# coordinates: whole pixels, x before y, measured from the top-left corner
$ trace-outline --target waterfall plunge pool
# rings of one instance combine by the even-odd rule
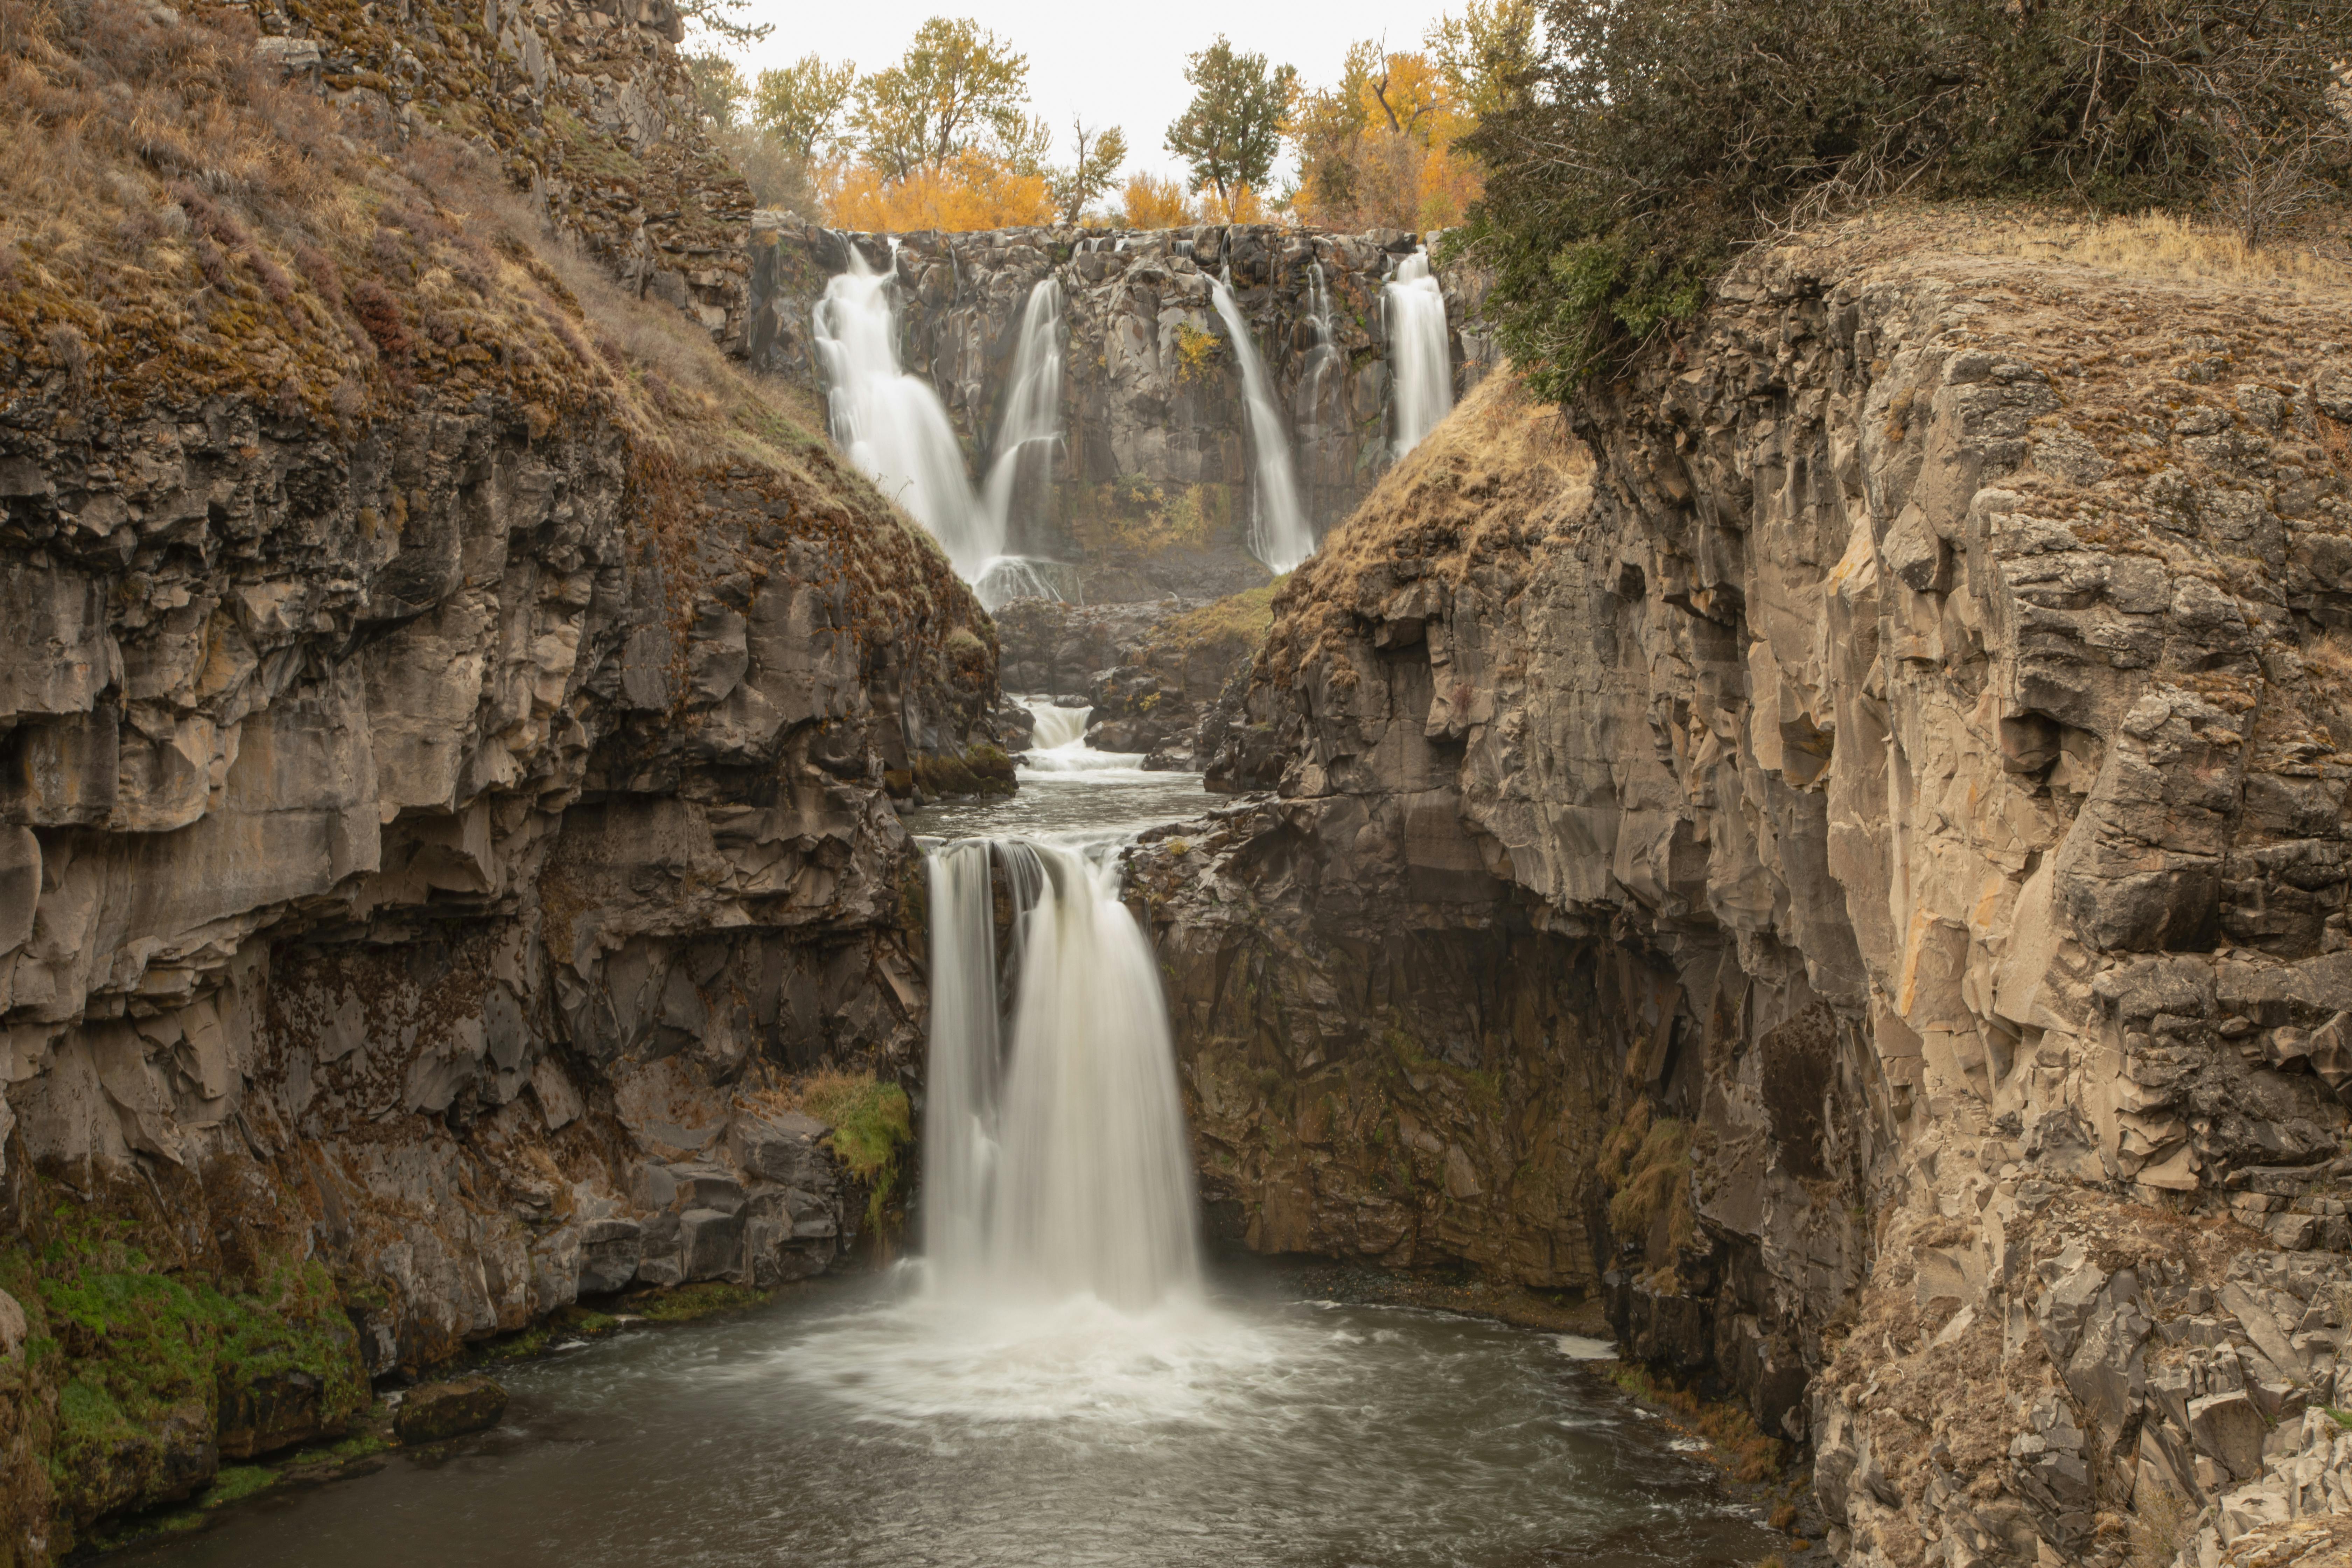
[[[1702,1568],[1752,1563],[1786,1542],[1727,1500],[1710,1468],[1546,1334],[1438,1312],[1296,1300],[1277,1268],[1234,1259],[1193,1303],[1125,1315],[1085,1298],[971,1310],[921,1293],[917,1269],[814,1282],[734,1319],[627,1333],[500,1373],[514,1398],[501,1427],[430,1459],[394,1455],[377,1473],[228,1509],[209,1531],[113,1559],[177,1568],[530,1568],[968,1565],[1214,1565]]]
[[[934,1026],[925,1105],[923,1224],[930,1255],[879,1274],[813,1280],[733,1319],[630,1331],[499,1373],[513,1399],[500,1427],[433,1455],[392,1454],[374,1473],[224,1509],[202,1534],[133,1548],[115,1560],[165,1568],[572,1568],[784,1564],[855,1568],[1213,1564],[1219,1568],[1733,1568],[1784,1547],[1683,1437],[1595,1374],[1592,1342],[1430,1310],[1313,1300],[1296,1269],[1244,1257],[1203,1266],[1154,960],[1118,901],[1108,857],[1144,827],[1195,815],[1210,803],[1195,773],[1143,772],[1139,758],[1088,752],[1080,739],[1084,712],[1030,700],[1041,727],[1014,799],[908,814],[932,849]],[[1010,960],[1021,975],[1016,1006],[997,1014],[992,875],[1026,912]]]

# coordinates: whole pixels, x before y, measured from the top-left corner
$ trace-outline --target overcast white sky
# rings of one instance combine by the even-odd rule
[[[1070,116],[1123,128],[1129,150],[1128,171],[1179,172],[1161,142],[1166,126],[1181,113],[1190,95],[1183,76],[1187,58],[1224,33],[1238,50],[1265,53],[1272,64],[1293,64],[1310,85],[1336,79],[1344,50],[1351,39],[1384,37],[1394,48],[1415,47],[1438,16],[1460,8],[1460,0],[1265,0],[1258,4],[1171,5],[1123,0],[758,0],[743,18],[773,23],[776,30],[762,43],[735,53],[748,77],[813,52],[831,61],[854,60],[863,71],[879,68],[898,58],[919,23],[934,15],[971,17],[1029,56],[1032,107],[1057,127],[1056,157],[1067,159]]]

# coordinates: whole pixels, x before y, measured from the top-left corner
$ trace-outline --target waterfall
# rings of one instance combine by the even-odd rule
[[[1312,554],[1317,542],[1299,506],[1287,435],[1274,400],[1270,382],[1250,331],[1228,284],[1212,278],[1213,305],[1226,327],[1243,372],[1244,397],[1255,463],[1255,513],[1248,548],[1276,574],[1290,573]]]
[[[1199,1271],[1191,1170],[1166,1016],[1153,952],[1120,897],[1117,859],[1042,841],[967,839],[935,847],[928,859],[932,989],[925,1126],[924,1238],[934,1291],[957,1298],[1091,1297],[1134,1312],[1198,1289]],[[1000,875],[1013,915],[1007,970],[1014,990],[1008,1030],[1000,1005],[994,912]]]
[[[1323,268],[1318,261],[1309,264],[1309,318],[1316,342],[1309,353],[1299,404],[1302,420],[1312,423],[1319,430],[1321,405],[1325,383],[1342,357],[1336,348],[1329,294]]]
[[[1399,266],[1393,279],[1383,289],[1392,365],[1395,458],[1402,458],[1446,416],[1453,405],[1454,394],[1445,305],[1441,286],[1431,273],[1426,250],[1417,250]]]
[[[1020,318],[1011,374],[1003,397],[992,459],[982,491],[982,507],[1000,524],[999,542],[1009,537],[1017,496],[1025,493],[1034,499],[1050,493],[1053,455],[1061,439],[1061,397],[1064,353],[1060,336],[1061,296],[1058,282],[1049,276],[1033,287]],[[1023,487],[1024,469],[1031,482]]]
[[[1052,703],[1033,700],[1025,705],[1035,719],[1033,744],[1038,752],[1065,752],[1083,745],[1083,739],[1089,710],[1087,707],[1065,707]]]
[[[990,609],[1020,594],[1055,595],[1033,563],[1003,553],[1024,454],[1044,453],[1049,479],[1051,442],[1058,439],[1060,361],[1058,287],[1048,279],[1034,289],[1024,310],[1013,382],[1000,430],[998,456],[983,494],[975,494],[948,413],[931,386],[900,366],[890,288],[895,273],[876,273],[853,244],[847,270],[833,279],[813,310],[813,334],[824,374],[832,434],[852,460],[940,542],[956,569]]]

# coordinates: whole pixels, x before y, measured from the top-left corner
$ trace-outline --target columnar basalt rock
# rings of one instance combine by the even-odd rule
[[[2325,1495],[2333,1451],[2300,1413],[2337,1403],[2346,1065],[2344,801],[2352,711],[2339,669],[2352,435],[2352,310],[2342,295],[2243,276],[2206,281],[1984,253],[2000,226],[1935,216],[1857,223],[1743,264],[1693,332],[1559,421],[1496,379],[1396,473],[1287,588],[1212,779],[1280,794],[1138,864],[1169,960],[1208,1181],[1241,1205],[1259,1245],[1379,1252],[1401,1230],[1427,1250],[1538,1277],[1477,1228],[1517,1205],[1496,1176],[1562,1113],[1514,1094],[1442,1117],[1433,1141],[1466,1167],[1439,1195],[1433,1153],[1400,1228],[1364,1158],[1296,1144],[1300,1106],[1376,1056],[1373,1008],[1413,1024],[1412,988],[1361,980],[1430,940],[1560,942],[1555,983],[1591,998],[1565,1047],[1493,1026],[1508,985],[1424,1009],[1475,1019],[1459,1066],[1517,1085],[1597,1058],[1589,1112],[1618,1129],[1588,1180],[1609,1203],[1600,1285],[1637,1352],[1714,1378],[1811,1448],[1836,1552],[1848,1563],[2095,1561],[2208,1550]],[[1663,1026],[1635,1016],[1603,953],[1649,977]],[[1687,1193],[1689,1218],[1645,1197],[1644,1171]]]
[[[1014,551],[1087,562],[1089,600],[1232,592],[1260,577],[1205,573],[1201,555],[1233,557],[1246,535],[1253,504],[1251,458],[1235,359],[1211,301],[1211,279],[1229,275],[1283,402],[1297,454],[1302,503],[1318,528],[1333,525],[1354,508],[1389,461],[1386,339],[1380,296],[1383,278],[1419,241],[1399,231],[1346,237],[1256,225],[1129,233],[1060,227],[896,237],[836,234],[782,214],[761,214],[754,221],[749,353],[754,365],[822,391],[810,315],[828,279],[847,268],[851,244],[877,271],[897,270],[904,363],[935,387],[975,462],[992,449],[1021,312],[1035,283],[1050,276],[1061,282],[1068,344],[1064,392],[1067,440],[1053,495],[1014,520]],[[1444,272],[1458,374],[1475,382],[1493,358],[1478,318],[1484,279],[1471,270]]]
[[[467,145],[434,131],[421,89],[404,132],[278,79],[289,52],[234,17],[98,3],[26,38],[63,91],[168,90],[227,82],[205,111],[318,132],[278,150],[328,210],[319,223],[266,183],[213,197],[121,166],[107,177],[131,218],[85,274],[9,258],[0,352],[0,1558],[47,1562],[101,1517],[186,1496],[232,1460],[337,1434],[367,1405],[371,1377],[412,1374],[587,1297],[708,1279],[765,1286],[824,1269],[866,1224],[868,1200],[793,1089],[818,1067],[916,1080],[923,1010],[917,856],[888,800],[891,780],[996,763],[994,628],[938,548],[820,439],[796,430],[709,342],[715,323],[578,263]],[[156,213],[203,229],[212,277],[177,294],[160,281],[188,262]],[[150,283],[106,299],[116,331],[85,337],[90,288]],[[625,27],[615,58],[675,62]]]

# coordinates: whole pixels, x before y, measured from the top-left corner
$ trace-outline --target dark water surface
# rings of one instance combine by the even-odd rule
[[[377,1474],[236,1507],[204,1534],[124,1553],[114,1562],[189,1568],[384,1568],[446,1565],[1676,1565],[1752,1563],[1780,1540],[1722,1494],[1712,1469],[1570,1354],[1580,1342],[1436,1312],[1286,1299],[1272,1276],[1227,1273],[1206,1300],[1129,1318],[1087,1300],[974,1308],[927,1301],[904,1269],[889,1278],[820,1282],[731,1321],[634,1331],[502,1373],[514,1399],[503,1425],[433,1461],[394,1455]]]
[[[1210,1288],[1130,1317],[1092,1299],[946,1300],[922,1294],[919,1268],[798,1286],[770,1305],[730,1320],[631,1331],[499,1373],[514,1398],[502,1426],[431,1459],[394,1453],[375,1474],[226,1509],[205,1533],[132,1550],[113,1562],[178,1568],[729,1568],[757,1563],[871,1568],[1204,1564],[1225,1568],[1727,1568],[1758,1561],[1784,1541],[1724,1494],[1710,1466],[1575,1357],[1606,1347],[1435,1312],[1312,1300],[1265,1265],[1230,1263]],[[1072,738],[1083,716],[1050,716],[1064,744],[1034,753],[1014,799],[909,814],[909,830],[943,838],[1016,833],[1103,845],[1218,804],[1191,773],[1142,773],[1132,759],[1089,753]]]

